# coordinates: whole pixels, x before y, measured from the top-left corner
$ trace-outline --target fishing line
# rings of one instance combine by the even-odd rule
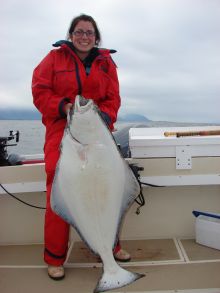
[[[33,205],[22,200],[17,197],[11,193],[0,183],[0,187],[10,196],[20,202],[30,207],[37,208],[37,209],[41,209],[45,210],[46,209],[45,207],[41,207],[39,206]]]

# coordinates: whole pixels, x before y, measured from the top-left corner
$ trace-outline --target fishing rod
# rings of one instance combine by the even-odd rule
[[[174,136],[178,137],[193,136],[205,136],[220,135],[220,130],[204,130],[200,131],[188,131],[180,132],[182,131],[178,132],[164,132],[164,136],[167,137]]]

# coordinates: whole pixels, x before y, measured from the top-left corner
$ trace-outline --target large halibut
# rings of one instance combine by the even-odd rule
[[[116,262],[113,256],[113,250],[118,238],[119,229],[121,221],[126,211],[140,192],[139,184],[128,164],[123,158],[120,153],[112,135],[92,100],[77,96],[75,101],[75,105],[68,115],[68,120],[61,145],[61,154],[57,166],[51,193],[51,206],[54,211],[77,230],[81,237],[92,251],[101,257],[103,264],[103,274],[94,292],[101,292],[124,286],[144,276],[142,275],[127,271],[119,266]]]

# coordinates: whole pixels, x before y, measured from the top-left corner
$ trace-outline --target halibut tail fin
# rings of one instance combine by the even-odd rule
[[[111,290],[125,286],[145,276],[146,275],[142,274],[130,272],[118,266],[116,271],[112,272],[104,272],[94,291],[94,293],[103,292],[110,290]]]

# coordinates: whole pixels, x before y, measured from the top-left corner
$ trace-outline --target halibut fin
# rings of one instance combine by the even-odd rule
[[[94,291],[94,293],[103,292],[110,290],[117,289],[115,288],[120,288],[129,284],[145,276],[146,275],[142,274],[130,272],[124,269],[119,266],[117,266],[117,270],[113,272],[109,272],[109,271],[103,273],[102,277],[98,283]]]

